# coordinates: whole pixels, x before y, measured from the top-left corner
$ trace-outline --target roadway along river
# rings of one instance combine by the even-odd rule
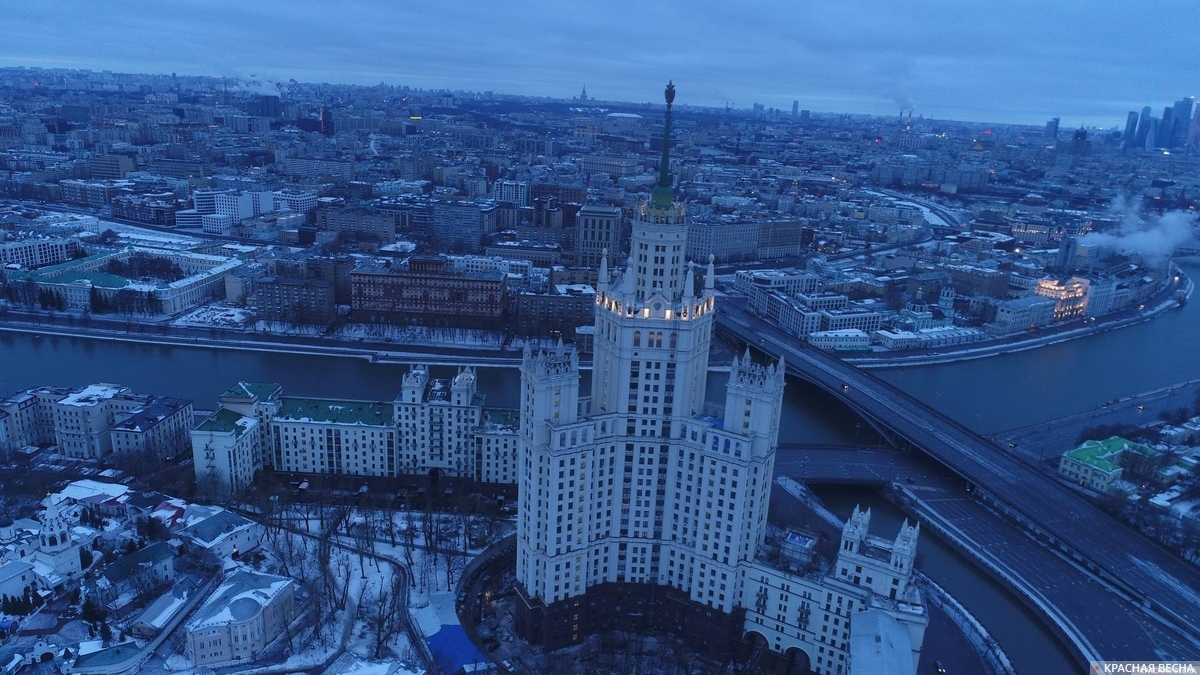
[[[1200,377],[1200,351],[1197,347],[1197,337],[1200,333],[1200,293],[1181,309],[1173,310],[1153,320],[1079,339],[1030,350],[972,361],[907,368],[874,370],[876,375],[980,433],[988,433],[1021,427],[1087,410],[1115,398],[1148,391]],[[1180,264],[1195,279],[1200,273],[1200,265],[1193,261]]]
[[[1194,339],[1200,332],[1200,297],[1185,306],[1152,321],[1090,337],[1028,351],[962,363],[874,371],[879,376],[983,433],[1028,425],[1088,409],[1105,401],[1200,377],[1200,354]],[[199,409],[213,409],[217,395],[238,380],[281,382],[288,394],[390,401],[398,393],[405,365],[373,364],[357,359],[150,345],[0,332],[0,395],[40,385],[81,385],[98,381],[125,384],[138,391],[193,399]],[[801,381],[788,381],[781,441],[787,443],[833,443],[874,442],[873,434],[840,404]],[[491,406],[516,406],[519,378],[516,369],[481,369],[479,383]],[[960,596],[988,627],[1029,620],[1011,604]],[[1053,639],[1039,631],[1028,631],[1013,643],[1003,645],[1010,655],[1021,651],[1063,658]],[[726,374],[710,375],[710,399],[722,395]],[[946,579],[954,573],[944,570],[939,576],[944,586],[962,594],[965,586]],[[967,563],[956,557],[935,555],[950,568]],[[1184,265],[1195,278],[1200,276],[1200,264]],[[960,569],[963,578],[979,578],[974,570]]]

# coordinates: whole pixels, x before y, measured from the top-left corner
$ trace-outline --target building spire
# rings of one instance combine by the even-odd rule
[[[602,256],[598,276],[598,290],[605,293],[608,289],[610,280],[609,278],[608,259],[608,248],[604,247],[602,250]]]
[[[656,208],[670,208],[674,201],[674,197],[669,170],[671,132],[672,106],[675,96],[674,82],[669,82],[664,93],[666,104],[665,122],[664,127],[660,173],[658,182],[651,195],[651,205]]]

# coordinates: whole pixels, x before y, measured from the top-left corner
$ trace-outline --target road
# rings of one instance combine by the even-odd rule
[[[1142,426],[1160,419],[1159,414],[1185,408],[1189,415],[1197,413],[1198,395],[1200,391],[1200,380],[1190,380],[1170,386],[1126,397],[1106,403],[1096,408],[1042,423],[996,433],[988,437],[1034,462],[1055,461],[1064,452],[1077,446],[1081,432],[1088,428],[1103,425],[1123,425]]]
[[[776,474],[790,477],[807,484],[831,483],[836,484],[884,485],[892,482],[920,478],[931,478],[934,472],[928,461],[917,455],[884,448],[858,448],[813,446],[780,444],[776,453],[775,466]]]
[[[963,479],[966,485],[976,489],[974,495],[1022,522],[1046,543],[1061,548],[1107,582],[1168,620],[1166,625],[1177,627],[1200,645],[1200,572],[1151,540],[1114,519],[1052,477],[1030,468],[1023,460],[890,385],[827,354],[807,348],[769,324],[727,303],[717,315],[718,327],[777,358],[785,358],[790,372],[821,387],[900,441],[916,447]],[[1101,620],[1102,612],[1077,613],[1074,620],[1081,625]],[[1096,652],[1104,658],[1129,657],[1128,653]],[[1085,608],[1090,599],[1080,598]]]
[[[781,445],[775,458],[776,476],[787,476],[809,484],[860,484],[887,485],[893,481],[919,497],[921,505],[908,504],[904,510],[916,514],[928,526],[933,517],[949,522],[981,551],[1031,584],[1032,589],[1062,613],[1100,654],[1151,659],[1164,654],[1189,655],[1197,649],[1175,631],[1164,630],[1150,617],[1094,577],[1029,536],[1022,528],[992,511],[968,494],[961,480],[919,453],[898,451],[893,449]]]

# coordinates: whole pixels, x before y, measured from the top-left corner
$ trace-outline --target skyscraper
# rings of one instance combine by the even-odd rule
[[[579,411],[579,365],[573,350],[526,351],[522,371],[522,433],[518,535],[519,631],[551,649],[576,642],[639,598],[654,598],[691,611],[675,611],[678,628],[740,634],[735,617],[737,564],[752,559],[764,532],[784,381],[782,367],[736,362],[727,387],[724,427],[718,416],[706,417],[705,391],[714,307],[714,271],[710,260],[703,289],[697,294],[694,268],[685,262],[687,228],[683,204],[676,202],[668,169],[673,85],[667,85],[668,110],[659,182],[632,223],[631,253],[626,271],[613,282],[603,257],[596,297],[595,354],[590,410]]]
[[[1151,115],[1151,110],[1150,106],[1145,106],[1142,110],[1140,116],[1135,141],[1135,145],[1140,149],[1144,148],[1147,134],[1149,130]]]
[[[1188,154],[1195,154],[1200,153],[1200,108],[1196,108],[1191,124],[1187,133],[1187,139],[1186,141]]]
[[[1060,118],[1051,118],[1046,124],[1044,133],[1044,137],[1050,140],[1056,139],[1058,134]]]
[[[1153,150],[1160,146],[1159,135],[1161,125],[1159,118],[1149,117],[1145,122],[1146,130],[1143,147],[1146,151]],[[1139,128],[1139,134],[1141,134],[1142,125],[1140,123]]]
[[[1130,150],[1134,148],[1138,122],[1138,112],[1132,111],[1128,114],[1126,126],[1123,133],[1122,142],[1122,148],[1125,150]]]
[[[1193,110],[1195,106],[1193,97],[1185,97],[1175,103],[1173,107],[1173,120],[1170,143],[1170,147],[1180,147],[1186,145],[1189,128],[1192,122]]]
[[[697,288],[694,266],[685,260],[688,230],[684,204],[676,201],[669,171],[673,86],[669,83],[660,176],[649,198],[641,203],[631,226],[631,251],[623,274],[610,275],[607,255],[602,255],[596,294],[593,376],[590,399],[581,399],[578,356],[562,343],[545,351],[526,348],[522,365],[520,427],[516,626],[519,636],[552,650],[580,642],[590,634],[617,630],[664,630],[686,639],[692,647],[718,658],[727,657],[735,642],[752,631],[778,655],[794,647],[813,658],[818,673],[833,673],[848,660],[848,612],[867,608],[874,582],[891,583],[890,596],[871,602],[921,604],[920,591],[907,585],[916,543],[916,529],[902,530],[889,578],[872,573],[864,582],[839,558],[841,578],[826,582],[773,569],[758,556],[765,537],[784,386],[784,364],[756,365],[749,356],[733,359],[723,405],[706,400],[706,383],[715,307],[714,268],[710,257],[702,288]],[[926,621],[923,611],[897,616],[911,631],[915,665]],[[837,595],[835,610],[820,611],[810,599]],[[764,625],[764,616],[788,615]]]
[[[1166,148],[1172,147],[1173,132],[1174,126],[1174,106],[1165,106],[1163,115],[1160,119],[1158,129],[1158,143],[1161,147]]]

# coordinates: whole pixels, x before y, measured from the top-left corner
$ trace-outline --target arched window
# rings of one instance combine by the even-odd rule
[[[633,347],[640,347],[641,339],[641,331],[635,331],[633,338]]]
[[[53,547],[57,546],[57,539],[55,535],[51,535],[49,538],[49,547]]]
[[[677,348],[678,338],[678,334],[675,332],[671,332],[669,340],[669,347],[673,350]]]

